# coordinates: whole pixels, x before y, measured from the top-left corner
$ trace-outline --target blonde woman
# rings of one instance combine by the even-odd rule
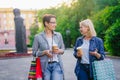
[[[94,26],[91,20],[89,19],[87,19],[80,22],[80,32],[82,35],[82,37],[79,37],[76,41],[74,49],[74,55],[77,60],[76,66],[75,69],[75,73],[77,77],[77,80],[93,80],[92,71],[92,62],[95,60],[100,60],[104,59],[104,48],[102,39],[101,39],[97,37],[96,36],[96,32],[94,28]]]

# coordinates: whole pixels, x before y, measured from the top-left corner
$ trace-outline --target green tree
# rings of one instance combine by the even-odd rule
[[[111,54],[116,56],[120,56],[120,52],[119,54],[120,50],[120,18],[118,19],[117,19],[115,23],[106,31],[105,40],[105,47],[110,54],[111,52]]]
[[[120,56],[120,54],[117,52],[119,52],[119,48],[120,42],[118,41],[119,39],[120,34],[119,32],[120,28],[119,30],[120,24],[119,26],[120,18],[120,13],[119,15],[120,11],[120,6],[118,5],[115,6],[107,7],[99,12],[95,15],[92,17],[93,21],[94,21],[95,27],[97,31],[99,37],[103,38],[105,42],[105,47],[106,51],[107,51],[113,55],[115,55]]]
[[[93,0],[95,4],[95,6],[96,6],[94,10],[97,11],[104,9],[106,7],[115,6],[119,4],[120,0]]]
[[[80,36],[79,27],[79,21],[83,20],[84,19],[85,19],[91,15],[92,15],[92,11],[94,8],[94,4],[92,0],[79,0],[75,1],[73,0],[70,7],[68,6],[64,3],[59,7],[55,8],[46,9],[42,10],[39,10],[39,15],[38,13],[40,23],[42,20],[42,18],[43,14],[48,13],[55,14],[57,17],[57,26],[56,31],[60,32],[61,33],[62,33],[64,41],[66,42],[67,35],[66,34],[66,30],[69,29],[71,33],[70,34],[70,44],[71,46],[74,45],[75,42],[77,37]]]
[[[37,34],[39,29],[38,24],[37,26],[35,22],[33,25],[32,23],[32,26],[30,28],[30,34],[29,38],[30,42],[29,46],[32,47],[33,42],[35,34]]]
[[[103,39],[104,39],[105,33],[108,28],[114,23],[115,23],[118,18],[120,18],[120,13],[119,15],[120,11],[120,6],[113,6],[111,7],[107,7],[99,12],[95,15],[92,17],[92,19],[94,22],[95,26],[98,36],[102,38]]]

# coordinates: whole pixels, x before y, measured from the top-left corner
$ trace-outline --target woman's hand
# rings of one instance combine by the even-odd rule
[[[90,54],[96,57],[97,57],[98,60],[101,56],[98,52],[97,48],[94,52],[90,52]]]
[[[80,57],[82,56],[82,53],[79,51],[77,51],[77,56]]]
[[[44,54],[48,56],[50,58],[52,58],[54,56],[52,55],[50,50],[44,50],[43,53]]]

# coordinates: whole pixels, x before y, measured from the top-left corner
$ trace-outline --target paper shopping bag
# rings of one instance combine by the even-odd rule
[[[95,61],[92,63],[93,69],[93,74],[94,80],[116,80],[115,76],[114,67],[112,61],[113,60],[108,59],[104,59],[106,60]]]
[[[31,64],[28,77],[28,80],[42,80],[42,70],[40,62],[40,58],[35,58],[35,60],[31,61]]]
[[[40,62],[40,58],[36,58],[36,78],[42,78],[42,70]]]

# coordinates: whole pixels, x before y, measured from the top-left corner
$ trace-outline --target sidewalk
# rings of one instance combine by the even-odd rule
[[[118,56],[114,56],[106,55],[108,59],[109,58],[120,59],[120,57]]]
[[[29,70],[30,66],[30,63],[33,58],[31,57],[33,56],[29,56],[29,57],[16,58],[10,59],[1,59],[0,62],[0,80],[27,80]],[[76,62],[76,60],[73,55],[73,49],[66,49],[64,54],[62,56],[63,63],[65,74],[65,80],[77,80],[75,74],[74,75],[74,70]],[[110,56],[110,58],[113,62],[115,70],[116,78],[116,80],[120,80],[120,58],[113,58],[115,57],[111,58]]]
[[[29,70],[30,66],[30,63],[33,58],[30,56],[31,57],[20,58],[6,59],[1,59],[0,62],[0,80],[27,80]],[[69,49],[65,50],[64,56],[63,54],[62,56],[63,63],[65,74],[65,80],[76,80],[76,78],[74,72],[75,63],[76,61],[74,57],[73,59],[73,51],[72,49]]]

